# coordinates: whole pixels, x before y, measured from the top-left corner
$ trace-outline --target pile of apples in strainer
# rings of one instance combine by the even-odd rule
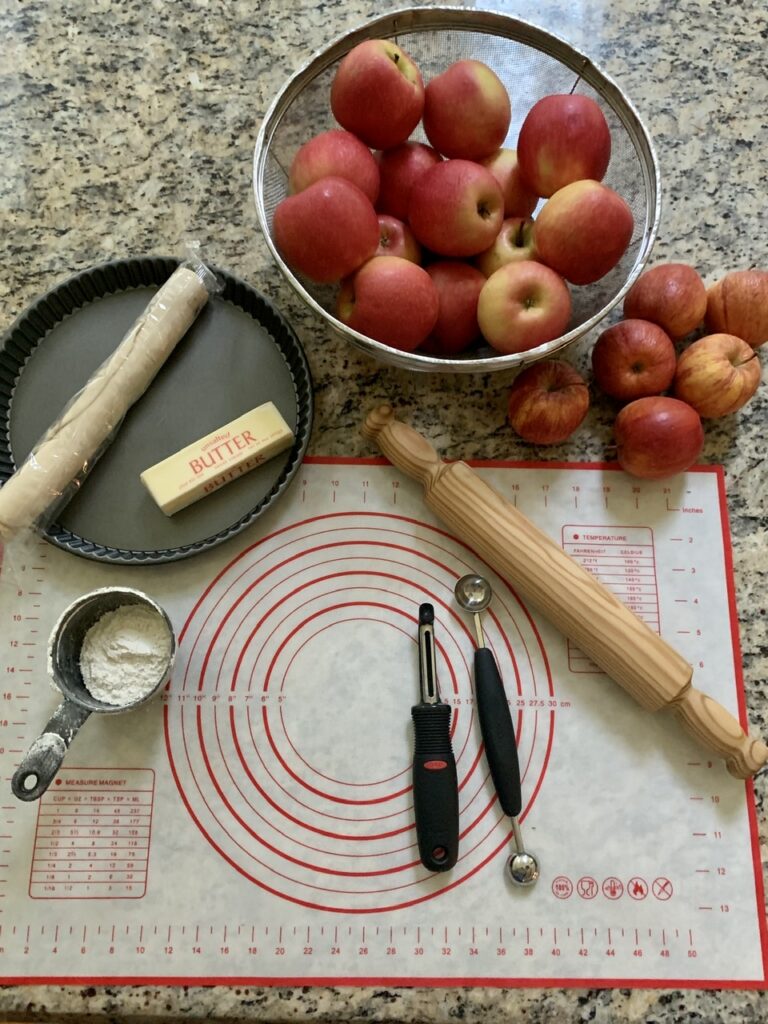
[[[330,108],[340,127],[309,139],[295,154],[289,173],[289,195],[275,207],[273,234],[276,245],[290,268],[316,282],[340,282],[335,315],[350,328],[394,348],[451,357],[484,340],[500,353],[525,352],[564,334],[573,311],[569,287],[592,284],[613,269],[629,247],[634,219],[625,199],[602,183],[611,156],[611,133],[597,102],[584,95],[549,95],[536,102],[524,118],[515,150],[502,148],[511,122],[511,103],[506,88],[491,68],[477,59],[456,61],[424,85],[417,64],[399,47],[388,40],[368,40],[354,47],[339,64],[330,89]],[[430,145],[408,140],[420,122]],[[534,222],[530,217],[542,198],[546,199]]]

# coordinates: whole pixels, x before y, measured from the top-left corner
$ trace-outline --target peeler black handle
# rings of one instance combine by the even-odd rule
[[[477,648],[474,657],[475,681],[475,693],[482,736],[488,763],[500,805],[507,816],[518,817],[522,807],[521,783],[516,738],[510,710],[503,684],[495,658],[489,648]]]
[[[451,707],[444,703],[427,704],[422,703],[411,708],[415,737],[413,767],[413,788],[417,838],[421,862],[428,869],[436,872],[449,870],[455,865],[458,855],[459,816],[457,774],[450,738]]]

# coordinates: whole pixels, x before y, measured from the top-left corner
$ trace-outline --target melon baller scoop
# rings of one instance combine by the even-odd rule
[[[525,850],[518,819],[522,808],[521,781],[515,733],[510,710],[496,660],[492,652],[485,644],[480,613],[488,607],[493,596],[490,584],[482,575],[470,574],[458,579],[454,591],[455,597],[461,608],[473,615],[477,641],[474,659],[475,697],[486,756],[500,806],[511,819],[516,850],[507,863],[507,872],[512,882],[518,886],[527,887],[535,884],[541,874],[536,856]]]

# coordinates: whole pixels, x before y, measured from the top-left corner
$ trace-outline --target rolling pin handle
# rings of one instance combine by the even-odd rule
[[[687,730],[704,748],[725,759],[728,772],[736,778],[747,778],[753,776],[768,760],[768,746],[761,741],[748,736],[734,717],[715,700],[696,688],[690,686],[669,706]]]
[[[445,467],[434,447],[418,432],[395,418],[394,409],[389,405],[381,405],[369,413],[362,429],[363,436],[378,445],[385,456],[392,464],[420,482],[427,488],[435,481]]]

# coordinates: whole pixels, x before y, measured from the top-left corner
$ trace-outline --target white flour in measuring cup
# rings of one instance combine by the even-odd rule
[[[105,703],[117,706],[132,704],[149,695],[161,681],[169,660],[171,649],[171,637],[165,621],[148,607],[137,604],[126,604],[106,613],[87,631],[83,640],[80,656],[80,667],[84,684],[93,697]]]

